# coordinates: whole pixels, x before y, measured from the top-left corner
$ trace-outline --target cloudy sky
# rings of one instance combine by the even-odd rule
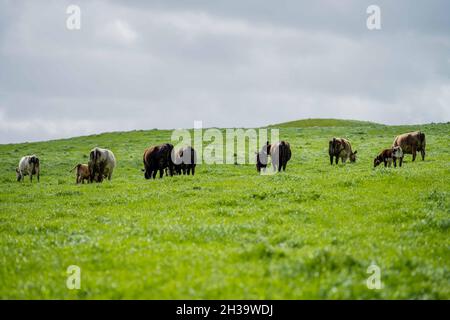
[[[421,123],[450,121],[450,1],[418,1],[338,0],[316,1],[283,0],[111,1],[34,1],[0,0],[0,143],[43,140],[110,131],[159,128],[191,128],[195,120],[202,120],[204,127],[251,127],[309,117],[331,117],[369,120],[389,124]],[[81,8],[81,30],[70,30],[66,28],[67,8],[72,3]],[[381,30],[368,30],[366,9],[373,3],[381,8]]]

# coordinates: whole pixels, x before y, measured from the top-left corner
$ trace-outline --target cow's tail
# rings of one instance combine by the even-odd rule
[[[286,153],[287,146],[284,140],[280,142],[279,153],[279,165],[282,166],[286,161],[287,151]]]
[[[332,155],[334,155],[334,143],[335,139],[333,137],[333,140],[330,140],[329,143],[329,153],[330,157]]]
[[[422,147],[423,148],[425,148],[426,144],[425,134],[423,132],[419,132],[419,140]]]
[[[98,148],[95,148],[91,151],[90,156],[90,160],[95,163],[96,163],[100,155],[100,150],[99,152]]]

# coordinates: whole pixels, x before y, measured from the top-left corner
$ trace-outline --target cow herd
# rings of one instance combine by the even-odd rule
[[[421,152],[422,160],[425,160],[425,149],[426,145],[425,134],[419,131],[415,131],[417,132],[412,132],[403,134],[396,137],[391,148],[386,149],[382,150],[378,156],[374,160],[374,167],[377,167],[379,164],[384,163],[384,167],[389,166],[390,168],[392,161],[394,164],[394,168],[398,159],[400,168],[402,165],[404,154],[412,154],[412,161],[415,161],[417,152]]]
[[[186,146],[176,150],[172,144],[167,143],[147,148],[143,156],[144,169],[142,170],[146,179],[155,179],[158,172],[161,179],[165,175],[194,175],[197,162],[197,154],[193,147]],[[412,154],[412,162],[416,159],[417,151],[421,153],[422,160],[424,160],[426,143],[424,133],[417,131],[400,135],[396,137],[391,147],[383,150],[374,158],[374,168],[382,163],[390,167],[393,161],[395,168],[398,162],[400,167],[402,166],[404,154]],[[71,171],[76,170],[76,183],[92,182],[101,182],[105,179],[111,180],[116,164],[116,159],[112,151],[96,147],[90,151],[88,164],[77,164]],[[290,144],[286,141],[280,141],[271,144],[267,141],[260,151],[256,153],[256,168],[259,173],[266,170],[270,156],[273,171],[285,171],[287,163],[291,158],[292,153]],[[343,164],[348,160],[355,163],[357,151],[353,151],[349,139],[334,137],[329,142],[328,150],[331,164],[338,164],[339,158]],[[35,174],[39,183],[40,175],[40,161],[36,155],[22,157],[16,170],[17,181],[23,181],[25,176],[30,175],[30,182]]]

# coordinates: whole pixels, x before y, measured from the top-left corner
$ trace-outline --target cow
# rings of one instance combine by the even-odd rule
[[[17,182],[24,181],[24,176],[29,175],[30,177],[30,182],[32,182],[32,178],[34,174],[35,175],[37,176],[37,180],[39,183],[40,177],[40,163],[39,158],[35,155],[28,155],[30,156],[25,156],[20,159],[19,165],[16,169],[16,174],[17,178]]]
[[[255,152],[256,156],[256,168],[258,173],[262,172],[261,171],[261,168],[264,172],[265,171],[267,166],[268,160],[268,156],[270,153],[271,144],[267,141],[265,145],[263,146],[259,152]]]
[[[399,135],[395,139],[393,143],[393,147],[400,146],[404,154],[412,154],[412,161],[415,161],[417,151],[420,151],[423,162],[425,158],[425,151],[426,143],[425,134],[419,131],[411,132]]]
[[[184,176],[185,174],[190,175],[190,173],[195,174],[195,169],[197,161],[197,155],[195,150],[190,146],[186,146],[179,149],[175,155],[175,159],[172,159],[174,163],[174,169],[176,174],[181,175],[182,172]]]
[[[89,183],[91,179],[90,180],[91,176],[90,172],[89,167],[87,164],[77,164],[70,172],[74,171],[76,168],[76,184],[82,183],[83,185],[85,180]]]
[[[288,142],[284,141],[279,141],[281,142],[277,142],[270,145],[270,151],[269,151],[271,158],[273,170],[280,172],[282,168],[284,172],[286,169],[287,162],[290,160],[291,156],[291,150],[290,145]]]
[[[170,176],[173,176],[174,168],[174,164],[173,159],[175,158],[173,145],[167,143],[156,146],[153,146],[145,150],[143,158],[144,168],[142,171],[144,171],[144,177],[147,179],[156,178],[157,171],[159,171],[160,178],[162,178],[164,173],[165,169],[168,168],[168,172]]]
[[[339,159],[340,158],[342,159],[341,160],[344,164],[349,158],[352,163],[356,161],[356,155],[357,151],[352,152],[352,148],[350,143],[347,139],[334,137],[333,139],[329,141],[329,151],[330,163],[332,166],[333,162],[333,158],[335,158],[335,162],[337,166]]]
[[[111,180],[114,169],[116,166],[116,159],[112,151],[106,149],[96,147],[96,148],[92,149],[90,153],[88,165],[90,176],[90,182],[102,182],[105,177]]]
[[[394,167],[398,166],[397,165],[397,159],[399,159],[399,167],[403,166],[402,165],[403,159],[403,153],[402,148],[398,146],[387,149],[384,149],[374,160],[374,168],[383,163],[385,167],[389,166],[390,167],[392,162],[394,163]]]

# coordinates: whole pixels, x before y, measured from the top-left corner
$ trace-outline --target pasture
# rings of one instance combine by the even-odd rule
[[[158,130],[111,133],[46,142],[0,145],[0,298],[5,299],[281,299],[450,299],[450,123],[413,126],[387,126],[361,122],[325,127],[294,124],[280,126],[280,138],[291,142],[292,156],[286,172],[270,176],[258,176],[255,165],[197,165],[196,176],[176,176],[146,181],[141,171],[143,150],[148,146],[169,141],[171,132]],[[403,168],[373,168],[373,159],[380,150],[391,145],[396,134],[420,129],[425,132],[427,141],[427,160],[411,162],[411,155],[406,155]],[[68,171],[78,162],[87,163],[89,150],[96,146],[108,148],[115,153],[118,164],[111,183],[75,185],[75,174]],[[358,162],[329,166],[328,139],[334,136],[347,137],[358,152]],[[41,159],[41,183],[16,182],[14,170],[21,156],[35,152]],[[367,269],[372,262],[381,269],[382,290],[369,290],[366,285]],[[66,289],[66,269],[70,264],[81,267],[81,290]]]

